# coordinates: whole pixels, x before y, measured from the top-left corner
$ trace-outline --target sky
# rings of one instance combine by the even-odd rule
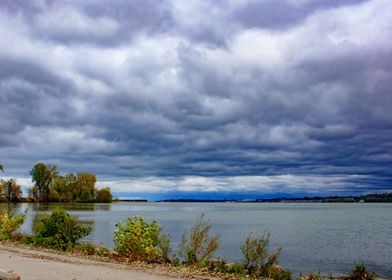
[[[392,191],[392,0],[224,0],[115,0],[52,1],[46,0],[1,0],[0,5],[0,162],[5,168],[2,178],[16,178],[25,190],[32,185],[29,172],[37,162],[56,164],[62,174],[69,172],[90,172],[97,175],[99,187],[109,185],[116,196],[127,198],[163,199],[168,198],[235,198],[378,193]]]

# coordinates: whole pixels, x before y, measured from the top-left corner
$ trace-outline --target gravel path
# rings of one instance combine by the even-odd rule
[[[134,280],[158,280],[181,279],[177,277],[161,274],[157,271],[148,271],[126,265],[114,264],[97,261],[89,260],[81,258],[19,248],[10,246],[0,245],[0,269],[7,270],[12,270],[20,276],[22,280],[31,280],[35,279],[46,280],[84,280],[82,279],[91,280],[131,279]]]

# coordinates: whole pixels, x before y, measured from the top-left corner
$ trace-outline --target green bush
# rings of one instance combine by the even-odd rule
[[[26,217],[26,213],[23,214],[11,215],[6,212],[2,212],[1,214],[0,212],[0,240],[3,240],[11,238],[14,232],[21,227],[21,226],[25,221]]]
[[[199,217],[189,233],[185,232],[182,237],[179,254],[183,258],[185,263],[197,263],[201,261],[209,261],[215,252],[218,248],[220,243],[219,236],[217,235],[210,236],[210,230],[212,226],[209,220],[204,220],[204,214],[199,216]]]
[[[79,240],[88,235],[91,231],[91,227],[85,226],[78,222],[77,218],[64,211],[63,209],[58,208],[53,211],[51,215],[41,215],[36,217],[33,223],[34,240],[34,244],[40,246],[63,250],[72,249]]]
[[[120,220],[116,226],[118,226],[114,233],[113,239],[115,246],[115,250],[122,256],[126,256],[132,260],[139,260],[153,262],[160,260],[167,260],[170,249],[170,242],[169,237],[165,235],[161,236],[160,233],[160,229],[156,221],[149,223],[145,221],[142,217],[136,216],[137,217],[128,218],[124,226]]]

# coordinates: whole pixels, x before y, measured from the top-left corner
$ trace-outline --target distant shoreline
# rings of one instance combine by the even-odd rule
[[[321,197],[317,196],[309,197],[297,197],[291,198],[287,197],[271,198],[239,199],[171,199],[159,200],[155,202],[176,202],[199,203],[239,203],[300,203],[392,203],[392,193],[385,193],[383,194],[371,194],[359,196],[333,196]]]
[[[330,196],[292,197],[263,198],[232,199],[195,199],[183,198],[165,199],[153,201],[149,201],[148,199],[128,199],[114,198],[112,202],[104,202],[108,204],[119,202],[144,203],[208,203],[392,203],[392,192],[389,193],[360,195],[358,196]],[[40,202],[29,201],[29,198],[22,198],[18,203],[38,203]],[[71,202],[50,202],[48,203],[69,204],[75,204]],[[93,202],[77,202],[82,204],[87,203],[95,203]],[[5,201],[0,201],[0,203],[9,203]]]

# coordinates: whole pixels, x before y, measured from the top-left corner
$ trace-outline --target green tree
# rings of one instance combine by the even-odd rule
[[[110,187],[105,187],[101,189],[98,189],[96,192],[96,201],[98,202],[107,203],[112,202],[113,196],[112,196]]]
[[[69,173],[64,176],[64,183],[62,186],[61,192],[60,190],[59,192],[61,201],[68,202],[72,202],[74,201],[74,197],[73,190],[76,180],[76,176],[72,173]]]
[[[31,177],[32,175],[32,180],[35,184],[36,189],[37,187],[38,196],[38,200],[41,202],[48,202],[50,193],[50,186],[52,182],[58,175],[57,167],[54,165],[46,165],[42,163],[37,163],[30,172]]]
[[[51,186],[50,184],[50,193],[49,200],[52,202],[69,202],[67,201],[66,201],[64,193],[66,192],[66,182],[63,176],[59,176],[53,179]]]
[[[94,174],[88,173],[78,173],[76,177],[75,193],[77,194],[75,199],[76,201],[85,202],[92,202],[94,201],[95,191],[96,177]]]

